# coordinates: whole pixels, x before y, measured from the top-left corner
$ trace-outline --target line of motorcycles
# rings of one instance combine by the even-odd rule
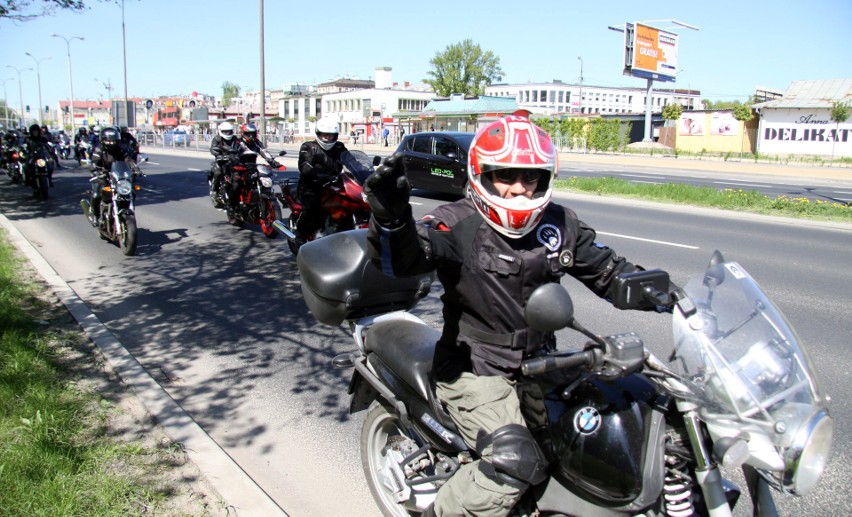
[[[34,156],[29,156],[25,146],[22,141],[12,143],[8,142],[3,146],[3,166],[12,183],[21,183],[31,187],[36,198],[43,201],[48,199],[50,180],[50,169],[53,165],[53,158],[47,148],[40,147]]]
[[[290,251],[295,255],[299,252],[295,232],[303,207],[296,193],[297,179],[292,178],[279,182],[280,191],[275,191],[276,171],[285,171],[286,167],[275,162],[266,165],[257,162],[258,155],[251,151],[245,151],[238,156],[238,162],[232,165],[234,171],[239,174],[242,186],[234,213],[229,218],[229,223],[238,227],[248,224],[258,224],[267,238],[276,238],[279,233],[286,237]],[[363,195],[363,183],[381,159],[377,156],[371,160],[364,152],[353,150],[342,153],[343,172],[323,186],[318,200],[325,213],[325,218],[320,228],[307,238],[308,242],[339,232],[366,227],[370,217],[370,209]],[[214,168],[226,166],[214,162],[208,175],[209,196],[214,207],[221,210],[228,205],[231,192],[231,174],[225,174],[219,185],[214,185]],[[280,203],[289,210],[289,217],[284,222]],[[281,150],[277,156],[286,156],[286,151]]]

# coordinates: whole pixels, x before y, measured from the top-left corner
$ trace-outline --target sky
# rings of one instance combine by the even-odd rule
[[[392,81],[418,83],[427,78],[431,59],[451,45],[468,39],[499,58],[503,83],[552,82],[578,83],[582,72],[584,85],[646,87],[646,80],[623,76],[624,34],[607,28],[630,22],[647,22],[680,35],[678,87],[700,90],[702,99],[745,101],[758,85],[784,91],[794,80],[852,78],[852,0],[720,0],[709,2],[659,0],[652,2],[612,0],[599,1],[547,0],[524,2],[503,0],[421,1],[324,0],[320,2],[264,0],[265,88],[279,89],[289,82],[315,84],[343,76],[374,79],[376,67],[392,67]],[[197,93],[221,96],[224,81],[235,83],[244,91],[260,89],[260,0],[124,0],[128,97],[148,97]],[[25,23],[0,18],[0,77],[10,106],[19,107],[18,72],[6,65],[21,69],[21,89],[24,105],[38,106],[40,75],[42,106],[71,98],[66,41],[51,34],[85,38],[70,43],[74,100],[94,100],[112,97],[123,98],[125,87],[121,0],[85,0],[89,8],[80,14],[61,10]],[[679,20],[700,30],[677,28],[667,20]],[[655,87],[668,88],[672,83],[654,82]]]

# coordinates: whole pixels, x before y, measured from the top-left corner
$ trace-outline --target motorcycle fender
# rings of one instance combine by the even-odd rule
[[[349,387],[348,392],[351,396],[350,407],[350,415],[359,412],[368,408],[374,400],[378,398],[379,392],[369,384],[358,371],[354,371]]]

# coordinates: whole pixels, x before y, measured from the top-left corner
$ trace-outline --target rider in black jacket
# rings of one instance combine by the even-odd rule
[[[320,119],[316,124],[315,132],[317,140],[304,142],[300,147],[297,167],[300,173],[299,182],[297,188],[297,196],[302,206],[302,211],[297,223],[296,236],[297,247],[303,244],[311,234],[318,230],[322,223],[325,215],[319,199],[323,186],[337,177],[344,170],[340,155],[347,150],[344,144],[338,140],[339,130],[337,123],[328,119]]]
[[[537,287],[571,275],[603,299],[611,297],[612,282],[618,274],[641,269],[598,242],[594,230],[579,220],[572,210],[550,201],[558,169],[556,150],[547,134],[523,116],[512,114],[479,130],[471,145],[468,168],[469,197],[437,208],[415,224],[408,201],[410,188],[399,156],[390,157],[366,182],[364,190],[373,211],[368,236],[368,251],[374,263],[390,276],[408,276],[435,270],[443,287],[443,333],[436,346],[432,372],[438,396],[445,405],[469,447],[476,449],[480,459],[465,465],[438,491],[436,501],[423,515],[507,515],[526,489],[546,479],[547,458],[532,435],[544,425],[534,420],[542,398],[522,379],[520,363],[538,352],[555,346],[555,335],[529,328],[523,316],[528,295]]]
[[[239,155],[248,148],[242,143],[240,139],[236,138],[234,126],[229,122],[224,122],[218,126],[218,135],[212,139],[211,143],[210,152],[214,156],[212,186],[214,192],[218,191],[219,185],[226,173],[230,174],[233,181],[233,165],[239,162]],[[229,218],[233,216],[234,210],[238,201],[232,193],[229,197],[229,204],[228,211]]]
[[[90,220],[93,226],[97,226],[100,213],[100,202],[103,182],[107,177],[114,161],[123,161],[127,163],[136,175],[141,175],[141,171],[132,157],[133,152],[129,147],[121,142],[120,131],[115,127],[105,127],[100,131],[99,142],[92,152],[91,163],[93,176],[100,176],[101,182],[92,182],[92,190]]]
[[[48,140],[44,135],[41,127],[37,124],[34,124],[29,127],[28,134],[25,143],[27,161],[25,165],[28,171],[26,175],[29,183],[34,179],[33,169],[35,160],[41,157],[45,159],[47,163],[49,183],[53,187],[52,177],[54,168],[53,159],[50,146],[48,144]]]

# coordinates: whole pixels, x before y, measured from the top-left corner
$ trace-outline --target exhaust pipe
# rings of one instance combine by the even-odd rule
[[[289,240],[295,240],[296,237],[294,233],[291,231],[286,223],[280,220],[275,220],[272,224],[275,229]]]

